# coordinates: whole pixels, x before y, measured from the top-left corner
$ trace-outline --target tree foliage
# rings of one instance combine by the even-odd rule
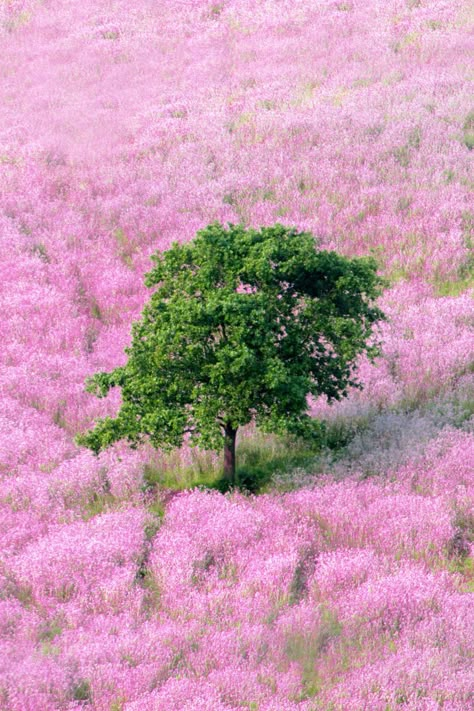
[[[374,324],[384,316],[374,302],[383,287],[372,258],[347,258],[336,253],[318,250],[314,236],[279,224],[257,230],[229,224],[227,229],[215,222],[197,233],[196,239],[186,244],[175,243],[168,251],[153,255],[154,268],[146,275],[145,285],[155,289],[140,318],[133,326],[127,364],[108,373],[100,372],[89,380],[87,390],[102,398],[114,387],[122,388],[122,405],[116,417],[98,420],[95,427],[77,439],[96,453],[122,438],[135,446],[145,437],[157,448],[179,447],[187,434],[191,443],[215,450],[235,445],[235,431],[253,420],[264,431],[309,434],[313,422],[308,414],[307,397],[323,394],[335,401],[346,395],[349,387],[359,385],[353,373],[357,357],[364,351],[372,358],[378,352],[372,337]],[[234,454],[227,469],[233,477]]]

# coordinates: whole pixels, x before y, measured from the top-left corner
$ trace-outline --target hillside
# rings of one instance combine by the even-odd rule
[[[146,0],[124,1],[6,0],[0,12],[0,711],[229,711],[240,708],[255,711],[467,711],[474,708],[474,218],[472,60],[474,14],[469,0]],[[73,442],[98,417],[116,412],[120,393],[101,401],[83,391],[87,375],[123,364],[131,326],[149,295],[143,281],[153,252],[190,239],[213,220],[259,226],[278,222],[315,233],[321,246],[348,255],[374,255],[389,285],[379,303],[389,319],[381,325],[382,355],[373,365],[362,359],[358,369],[365,388],[330,407],[323,397],[310,404],[314,416],[327,420],[329,446],[317,454],[292,449],[293,444],[247,431],[240,441],[243,463],[253,473],[264,470],[266,484],[258,496],[185,487],[212,482],[220,465],[215,455],[185,448],[171,455],[119,445],[97,457]]]

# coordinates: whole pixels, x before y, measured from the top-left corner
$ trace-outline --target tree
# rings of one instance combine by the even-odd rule
[[[347,258],[336,253],[318,250],[313,235],[277,224],[257,230],[229,224],[227,229],[217,222],[198,232],[194,240],[186,244],[175,243],[168,251],[151,256],[155,267],[146,275],[145,284],[155,289],[140,318],[132,327],[132,346],[126,349],[129,362],[109,373],[98,373],[88,380],[87,390],[102,398],[114,387],[122,388],[122,404],[116,417],[99,419],[93,428],[76,439],[96,453],[123,438],[134,446],[146,438],[157,448],[179,447],[187,434],[193,444],[215,450],[224,449],[224,475],[229,485],[235,483],[235,449],[237,429],[253,421],[264,431],[309,434],[314,423],[308,414],[307,396],[325,394],[330,401],[344,398],[350,386],[360,386],[354,375],[355,360],[364,351],[371,358],[377,354],[377,346],[371,343],[374,324],[384,316],[375,303],[383,284],[377,275],[375,261],[370,258]]]

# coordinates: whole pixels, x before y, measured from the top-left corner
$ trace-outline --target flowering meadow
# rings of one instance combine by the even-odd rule
[[[0,711],[234,711],[468,711],[474,708],[474,191],[473,12],[471,0],[2,0],[0,10]],[[261,495],[203,490],[172,491],[159,485],[160,471],[217,465],[215,457],[184,448],[170,460],[146,447],[133,451],[120,444],[97,457],[73,442],[96,418],[116,412],[121,393],[100,401],[83,391],[86,376],[123,364],[131,326],[149,295],[143,281],[152,252],[189,239],[214,219],[256,227],[277,222],[313,232],[322,247],[351,255],[374,255],[389,285],[379,302],[388,319],[380,325],[381,358],[358,364],[364,389],[331,406],[322,398],[310,403],[313,415],[326,420],[333,442],[309,467],[280,471]]]

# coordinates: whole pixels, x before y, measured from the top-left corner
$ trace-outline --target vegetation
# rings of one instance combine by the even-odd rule
[[[139,321],[133,325],[133,345],[127,349],[128,363],[108,373],[100,372],[88,381],[87,390],[104,398],[112,387],[122,387],[122,404],[117,417],[100,419],[94,428],[76,439],[97,453],[120,439],[126,439],[134,446],[146,436],[155,447],[180,447],[185,437],[209,450],[224,447],[224,478],[228,485],[236,485],[235,453],[237,429],[253,421],[265,431],[312,435],[318,427],[308,414],[307,396],[326,395],[330,402],[346,395],[349,387],[358,385],[354,372],[356,358],[365,351],[372,359],[378,349],[371,340],[373,325],[384,316],[374,302],[381,291],[382,281],[377,275],[373,258],[347,258],[330,251],[317,251],[314,236],[278,224],[258,231],[232,225],[227,229],[215,222],[199,232],[194,241],[183,245],[176,243],[166,252],[153,255],[154,267],[146,276],[146,285],[156,288]]]
[[[0,4],[2,120],[0,124],[0,312],[0,659],[0,710],[5,711],[211,711],[467,711],[473,707],[474,613],[474,260],[472,70],[467,51],[474,17],[471,0],[335,0],[330,2],[267,0],[168,0],[125,2],[9,0]],[[356,375],[365,386],[328,405],[326,397],[309,398],[311,416],[326,427],[313,441],[239,426],[235,491],[223,494],[221,454],[185,444],[169,451],[119,442],[96,456],[73,440],[96,420],[119,412],[120,386],[102,400],[83,392],[86,376],[126,364],[131,322],[137,321],[150,294],[142,282],[152,253],[189,240],[211,221],[257,227],[281,221],[318,236],[318,247],[352,257],[373,254],[382,274],[393,282],[376,302],[388,318],[380,324],[381,355],[372,364],[362,352]]]

